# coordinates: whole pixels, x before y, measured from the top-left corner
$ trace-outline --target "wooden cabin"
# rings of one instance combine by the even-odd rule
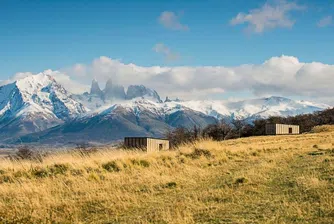
[[[266,124],[265,129],[265,134],[268,135],[293,135],[300,134],[299,129],[299,125],[280,124],[279,124]]]
[[[147,152],[153,152],[165,150],[168,150],[170,146],[169,144],[169,140],[165,139],[156,138],[148,137],[125,137],[124,140],[124,146],[128,148],[134,148],[141,149]]]

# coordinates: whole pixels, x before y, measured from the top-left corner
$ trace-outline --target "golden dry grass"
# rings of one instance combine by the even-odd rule
[[[319,133],[293,136],[256,137],[218,142],[203,140],[190,145],[183,145],[176,151],[147,154],[143,153],[107,150],[84,156],[77,153],[63,153],[53,154],[44,159],[43,163],[28,161],[18,161],[0,160],[0,222],[5,223],[333,223],[334,217],[334,129],[328,129]]]

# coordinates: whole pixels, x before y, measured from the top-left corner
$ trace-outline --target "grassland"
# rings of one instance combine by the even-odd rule
[[[134,152],[104,150],[84,156],[76,152],[51,154],[41,162],[0,160],[0,223],[7,223],[334,223],[334,126],[315,128],[314,133],[292,136],[255,137],[219,142],[204,140],[188,145],[181,146],[179,150],[149,154]]]

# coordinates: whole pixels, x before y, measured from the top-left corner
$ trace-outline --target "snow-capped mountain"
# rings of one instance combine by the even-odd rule
[[[250,122],[256,118],[282,114],[293,115],[300,113],[325,109],[325,105],[318,105],[307,102],[300,102],[278,97],[272,97],[260,99],[229,103],[225,101],[174,101],[162,103],[155,102],[145,99],[137,99],[115,104],[109,107],[102,107],[95,111],[82,116],[64,124],[51,129],[46,130],[40,133],[25,136],[19,140],[27,143],[36,141],[48,144],[56,142],[71,143],[83,141],[106,143],[121,139],[126,136],[146,136],[163,137],[166,131],[180,126],[188,128],[198,127],[203,128],[210,124],[216,123],[222,118],[230,120],[236,117],[247,120]]]
[[[80,103],[70,98],[70,94],[49,75],[41,72],[40,74],[27,77],[13,83],[0,87],[0,137],[5,138],[9,136],[25,134],[43,130],[65,122],[86,112],[85,107]]]
[[[163,103],[157,92],[142,85],[133,85],[128,87],[126,94],[123,86],[114,85],[111,80],[107,82],[105,89],[101,90],[96,80],[93,81],[90,93],[74,95],[68,92],[49,75],[44,73],[27,77],[13,83],[0,87],[0,141],[5,141],[9,139],[21,139],[18,141],[34,141],[51,143],[56,142],[90,141],[101,142],[109,142],[123,137],[127,135],[136,136],[153,136],[160,137],[169,129],[181,126],[191,128],[195,125],[203,128],[209,124],[215,123],[222,119],[231,120],[236,119],[243,119],[250,123],[254,120],[260,118],[266,118],[270,116],[290,116],[324,110],[330,106],[323,104],[318,104],[306,101],[298,101],[280,97],[273,97],[232,102],[221,100],[184,101],[179,99],[173,100],[167,99]]]
[[[172,101],[166,103],[169,108],[178,107],[185,107],[196,111],[201,112],[209,116],[212,116],[218,119],[227,118],[236,119],[245,119],[251,121],[258,118],[267,118],[271,116],[293,116],[301,114],[305,114],[323,110],[330,107],[325,104],[319,104],[306,101],[297,101],[282,97],[273,96],[268,98],[253,99],[235,102],[223,101],[224,100],[207,101]]]
[[[163,137],[167,131],[180,126],[191,128],[195,126],[204,127],[209,124],[216,123],[217,119],[206,115],[200,112],[194,111],[187,108],[177,109],[178,108],[171,109],[162,104],[147,100],[134,100],[118,104],[116,104],[108,108],[101,108],[97,111],[78,118],[66,123],[44,131],[44,132],[27,135],[20,138],[20,142],[37,142],[45,144],[53,144],[57,142],[68,144],[85,141],[92,142],[107,143],[124,138],[126,136],[144,136]]]

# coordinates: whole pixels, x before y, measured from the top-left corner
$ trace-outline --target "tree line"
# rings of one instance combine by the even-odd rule
[[[227,122],[227,121],[223,119],[215,124],[211,124],[206,127],[202,129],[196,126],[191,129],[180,127],[170,130],[166,133],[166,138],[169,139],[171,146],[174,147],[184,143],[192,142],[201,138],[210,138],[216,141],[220,141],[229,139],[233,139],[242,137],[259,136],[265,134],[265,125],[268,123],[300,125],[300,133],[310,132],[314,126],[329,124],[334,124],[334,108],[330,108],[323,111],[315,112],[311,114],[305,114],[301,115],[284,117],[278,116],[272,116],[266,119],[260,119],[254,120],[251,124],[244,120],[235,119],[231,122]]]

